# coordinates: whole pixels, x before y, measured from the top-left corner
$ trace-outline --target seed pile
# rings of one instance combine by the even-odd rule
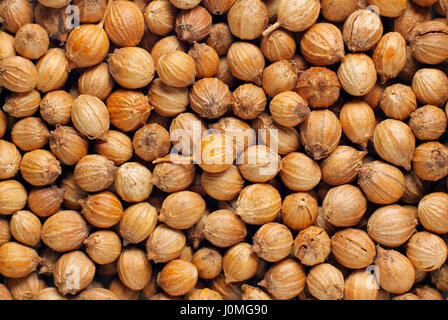
[[[448,0],[123,0],[0,0],[0,299],[186,299],[197,300],[244,299],[441,300],[448,291],[447,237],[448,231],[448,153],[447,140],[448,84]]]

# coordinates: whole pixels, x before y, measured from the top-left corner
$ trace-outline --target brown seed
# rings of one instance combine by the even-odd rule
[[[435,106],[430,105],[426,105],[419,108],[411,114],[411,118],[409,122],[409,125],[414,135],[420,140],[436,140],[445,132],[447,125],[447,117],[443,110]]]
[[[170,194],[164,201],[159,216],[159,221],[166,223],[170,227],[178,229],[187,229],[191,227],[199,221],[206,207],[205,202],[199,194],[189,191],[181,191]]]
[[[415,59],[422,63],[429,64],[439,64],[448,58],[448,52],[447,48],[448,42],[448,27],[446,23],[435,21],[427,21],[415,25],[406,37],[408,41],[413,55]]]
[[[242,190],[238,198],[237,207],[235,213],[241,217],[243,221],[249,224],[261,225],[274,220],[281,209],[281,199],[280,194],[277,189],[268,184],[257,183],[248,186]]]
[[[91,155],[86,155],[78,161],[74,170],[75,183],[83,190],[89,192],[98,192],[106,189],[112,185],[115,178],[116,168],[113,162],[102,156],[93,154]]]
[[[50,133],[44,122],[40,118],[34,117],[28,117],[20,120],[14,124],[11,130],[11,139],[17,147],[24,151],[31,151],[37,149],[43,148],[48,142],[50,138]]]
[[[307,289],[311,295],[320,300],[339,300],[343,298],[344,288],[344,278],[342,272],[332,265],[327,263],[323,263],[313,267],[309,272],[306,278]]]
[[[156,0],[149,3],[144,12],[144,18],[146,25],[152,33],[159,35],[165,35],[170,33],[174,29],[175,25],[175,21],[177,10],[169,1]]]
[[[41,96],[38,90],[33,90],[21,93],[15,93],[13,92],[5,98],[5,102],[3,106],[3,110],[11,116],[18,118],[22,118],[31,116],[35,114],[39,107],[39,103],[41,102]]]
[[[262,281],[257,284],[265,288],[275,299],[284,300],[289,300],[295,297],[303,291],[305,287],[306,276],[304,268],[300,263],[292,259],[287,258],[274,264],[269,270]]]
[[[364,270],[355,270],[345,279],[344,288],[344,300],[378,300],[379,290],[375,276],[368,272]]]
[[[402,84],[396,84],[386,88],[383,93],[380,102],[380,107],[386,115],[387,117],[392,118],[398,120],[403,120],[407,119],[412,112],[416,110],[417,106],[417,102],[416,97],[414,93],[410,87]]]
[[[319,160],[325,158],[335,150],[340,140],[342,131],[340,122],[334,113],[329,110],[317,110],[311,112],[300,127],[300,139],[306,150],[313,155],[314,159]]]
[[[372,10],[359,9],[350,14],[346,20],[343,27],[343,38],[349,50],[354,52],[367,51],[374,47],[381,39],[383,32],[383,26],[380,17]]]
[[[0,61],[0,85],[11,91],[20,93],[30,91],[34,89],[38,84],[38,73],[35,65],[28,59],[18,56],[14,56],[5,58]]]
[[[400,33],[396,32],[390,32],[385,34],[378,43],[373,53],[372,57],[381,80],[383,84],[389,79],[397,77],[401,70],[405,67],[407,59],[406,52],[406,41]]]
[[[73,0],[73,4],[78,6],[80,11],[80,22],[85,23],[95,23],[100,21],[104,14],[106,7],[106,0]]]
[[[27,24],[32,23],[33,19],[33,10],[32,6],[28,1],[22,0],[9,0],[4,2],[0,6],[0,17],[2,21],[2,25],[6,28],[5,29],[13,33],[15,33],[23,26]]]
[[[187,50],[185,44],[178,39],[176,35],[172,35],[163,38],[157,41],[153,46],[150,52],[153,59],[156,70],[158,67],[158,62],[160,58],[171,53],[175,51],[181,51],[185,53]],[[190,70],[190,68],[187,69]]]
[[[326,68],[318,67],[312,67],[300,74],[297,85],[296,90],[299,95],[308,101],[311,108],[326,108],[331,106],[338,100],[340,92],[341,85],[335,72],[332,71]]]
[[[202,117],[210,119],[218,118],[225,114],[230,106],[231,101],[231,97],[229,89],[227,85],[217,78],[204,78],[194,83],[189,95],[190,105],[192,109]]]
[[[227,0],[223,1],[211,0],[205,0],[202,2],[209,12],[215,15],[222,15],[226,13],[232,6],[234,4],[235,0]]]
[[[354,96],[363,96],[369,93],[375,85],[377,80],[377,73],[374,62],[370,57],[363,53],[358,53],[354,54],[347,54],[342,61],[337,72],[339,80],[344,90],[348,93]]]
[[[71,110],[73,105],[74,99],[70,94],[62,90],[58,90],[47,93],[40,102],[40,114],[44,120],[49,124],[54,126],[59,125],[66,125],[70,123],[71,119]]]
[[[256,134],[249,124],[237,118],[233,117],[224,117],[217,122],[209,125],[209,129],[218,130],[222,134],[234,140],[235,147],[237,155],[239,155],[251,146],[255,145],[256,141]]]
[[[230,9],[227,15],[228,24],[232,33],[237,37],[243,40],[253,40],[262,35],[268,24],[268,13],[267,8],[264,2],[259,0],[237,0],[231,2]]]
[[[54,284],[62,294],[75,294],[81,291],[91,284],[95,275],[96,268],[93,262],[81,251],[72,251],[61,256],[55,265],[53,274],[54,278]]]
[[[122,247],[121,240],[115,232],[107,230],[102,230],[92,233],[85,241],[84,239],[84,244],[86,248],[86,252],[89,256],[95,263],[103,265],[111,263],[118,259],[120,255]]]
[[[81,292],[77,298],[79,300],[119,300],[119,299],[112,291],[102,288],[87,288],[87,289]]]
[[[322,0],[321,3],[321,12],[324,18],[329,21],[334,22],[342,22],[352,13],[357,9],[357,5],[358,1],[356,0]]]
[[[190,159],[185,157],[174,155],[176,154],[171,154],[163,158],[159,158],[154,161],[156,165],[154,168],[151,183],[155,185],[160,191],[171,193],[184,190],[192,183],[195,177],[195,168],[194,164],[190,163]]]
[[[15,300],[32,300],[36,294],[46,287],[44,280],[40,278],[36,272],[34,272],[23,278],[13,278],[7,279],[6,283],[9,289],[12,296]]]
[[[58,126],[55,130],[51,132],[50,143],[50,148],[52,153],[63,163],[67,165],[74,165],[83,157],[88,154],[88,149],[89,145],[87,139],[82,136],[79,132],[72,127],[66,126]]]
[[[407,243],[406,248],[406,254],[409,259],[416,269],[423,271],[431,271],[439,269],[443,265],[447,258],[448,249],[446,244],[442,238],[429,232],[424,231],[422,232],[418,232],[411,237]]]
[[[360,221],[367,209],[367,201],[360,189],[352,185],[346,184],[330,189],[323,200],[322,209],[326,220],[336,227],[346,227],[355,226]]]
[[[269,96],[273,97],[283,92],[287,91],[291,91],[295,89],[298,79],[298,75],[296,71],[293,63],[287,60],[281,60],[273,63],[267,67],[263,70],[262,79],[261,83],[264,90]]]
[[[251,82],[257,85],[261,85],[262,75],[265,64],[264,56],[258,47],[248,42],[237,41],[231,45],[227,53],[227,61],[232,75],[241,80]]]
[[[381,100],[383,92],[384,92],[385,88],[382,84],[378,83],[377,83],[371,91],[366,95],[360,98],[362,99],[362,100],[371,106],[371,108],[375,110],[378,106]]]
[[[27,246],[22,245],[15,242],[7,242],[0,247],[0,274],[6,277],[11,278],[22,278],[28,275],[34,271],[39,263],[41,259],[37,254],[35,250]]]
[[[11,234],[14,238],[14,239],[23,244],[30,246],[35,246],[39,243],[41,236],[42,225],[38,217],[29,211],[18,211],[11,217],[10,224],[10,228]]]
[[[320,12],[320,5],[319,1],[315,0],[310,1],[302,0],[288,0],[284,1],[280,1],[278,5],[277,14],[277,22],[264,31],[264,35],[276,29],[280,26],[290,31],[294,32],[298,32],[303,31],[315,24]]]
[[[303,122],[305,118],[309,115],[310,111],[308,107],[308,103],[300,96],[296,93],[292,91],[286,91],[276,95],[271,101],[269,105],[269,109],[271,113],[273,120],[279,124],[286,127],[294,127],[299,124]]]
[[[142,290],[146,285],[149,281],[151,277],[152,269],[151,265],[148,261],[145,254],[142,250],[135,248],[126,248],[121,254],[118,260],[117,267],[117,272],[120,279],[127,287],[133,290]]]
[[[285,186],[294,191],[308,191],[315,187],[319,183],[321,176],[319,165],[314,160],[302,153],[296,152],[292,152],[283,158],[280,165],[280,177]]]
[[[140,91],[127,90],[119,89],[111,94],[106,101],[107,110],[109,111],[110,119],[111,124],[112,124],[120,130],[126,132],[133,131],[145,124],[149,116],[152,109],[151,105],[148,103],[148,99]]]
[[[270,180],[276,176],[280,169],[280,156],[265,146],[263,145],[256,145],[248,148],[237,160],[239,170],[244,178],[252,182],[264,183]]]
[[[273,222],[262,225],[259,229],[258,229],[253,238],[252,250],[261,258],[270,262],[277,262],[287,257],[291,252],[293,245],[293,238],[291,233],[285,225]]]
[[[192,48],[187,53],[194,59],[196,66],[196,78],[212,77],[216,74],[219,66],[219,57],[216,51],[211,47],[204,43],[198,44],[199,43],[194,43]]]
[[[416,5],[417,1],[412,1],[408,0],[407,3],[406,8],[401,15],[394,19],[394,31],[399,32],[404,38],[408,35],[415,26],[426,21],[431,20],[431,13],[429,9],[421,6],[417,4]]]
[[[173,296],[180,296],[185,294],[189,292],[193,289],[197,282],[198,278],[198,272],[196,266],[192,263],[181,260],[173,260],[164,266],[162,270],[157,277],[157,282],[160,287],[167,293]]]
[[[202,289],[195,290],[191,295],[189,295],[187,299],[190,300],[223,300],[222,296],[216,291],[206,288]]]
[[[397,205],[389,205],[377,209],[369,218],[367,226],[367,230],[370,237],[381,245],[389,247],[397,247],[404,244],[416,230],[418,223],[417,218],[412,211],[408,210],[404,207]]]
[[[400,16],[403,11],[405,10],[406,6],[406,0],[395,0],[391,1],[383,0],[367,0],[367,3],[372,6],[377,6],[379,10],[379,14],[386,17],[396,17]]]
[[[148,95],[148,100],[150,104],[159,115],[171,117],[175,116],[184,112],[189,102],[188,97],[188,90],[185,88],[177,88],[165,85],[159,77],[153,81],[149,90]]]
[[[223,172],[231,166],[236,157],[236,148],[234,139],[222,133],[212,133],[202,138],[200,145],[198,145],[195,154],[196,161],[205,172],[216,173]]]
[[[296,51],[296,45],[294,37],[292,33],[286,30],[282,29],[278,29],[262,37],[260,43],[260,48],[264,54],[265,58],[272,62],[284,60],[292,60]]]
[[[3,181],[0,181],[0,215],[9,215],[25,207],[27,200],[28,196],[27,192],[22,184],[14,180],[7,180]]]
[[[219,56],[225,55],[227,52],[230,46],[233,42],[233,37],[229,27],[227,23],[222,22],[218,23],[212,25],[208,38],[206,39],[206,43],[213,48],[217,52]],[[221,1],[220,4],[223,4],[227,1]],[[204,1],[204,6],[207,3]]]
[[[377,256],[375,259],[375,266],[378,268],[377,273],[379,271],[378,280],[382,288],[390,293],[401,294],[410,290],[414,282],[415,276],[414,268],[408,258],[397,251],[393,250],[386,250],[380,247],[377,247]]]
[[[239,283],[226,283],[224,274],[222,274],[217,277],[213,279],[210,280],[210,287],[214,290],[220,293],[221,296],[226,300],[237,300],[241,299],[242,295],[242,291],[241,287]]]
[[[119,165],[131,159],[133,154],[133,148],[131,139],[125,134],[119,131],[113,130],[109,130],[107,133],[107,142],[101,141],[98,140],[95,145],[95,149],[97,153],[113,161],[115,165]]]
[[[49,38],[47,33],[40,25],[36,24],[26,24],[19,29],[16,34],[14,41],[14,47],[17,52],[22,56],[29,59],[37,59],[41,57],[48,50],[49,44]]]
[[[219,252],[216,249],[204,247],[194,253],[193,258],[191,262],[197,267],[199,277],[205,279],[212,279],[216,277],[221,273],[222,269],[223,258]]]
[[[99,98],[88,95],[81,95],[76,99],[74,100],[71,112],[71,118],[76,129],[87,137],[92,140],[97,139],[104,140],[110,124],[110,117],[106,106]]]
[[[88,222],[94,226],[100,228],[109,228],[113,226],[119,222],[123,214],[123,208],[121,203],[118,197],[114,194],[108,191],[104,191],[93,195],[89,195],[86,199],[80,201],[82,208],[82,213]]]
[[[247,232],[245,223],[235,214],[229,210],[219,210],[212,213],[205,218],[203,230],[204,237],[214,245],[218,247],[229,247],[243,241],[246,236]]]
[[[443,192],[434,192],[426,195],[421,199],[418,205],[418,217],[419,221],[423,226],[427,230],[435,233],[442,234],[446,233],[448,230],[448,217],[447,213],[448,203],[448,195]]]
[[[20,164],[22,157],[15,144],[9,142],[4,140],[0,140],[0,180],[3,180],[13,178],[17,173],[20,167]]]
[[[136,162],[127,162],[118,168],[114,182],[115,192],[120,196],[123,201],[130,203],[143,201],[149,198],[153,188],[151,171],[141,164]]]
[[[329,255],[331,251],[331,243],[327,233],[323,229],[316,226],[310,226],[300,231],[294,241],[294,249],[293,247],[294,256],[298,258],[303,265],[309,266],[313,266],[321,263],[325,261]]]
[[[56,90],[61,88],[66,83],[68,76],[69,71],[68,68],[68,61],[63,50],[58,48],[54,48],[49,50],[44,56],[40,58],[36,65],[36,67],[38,74],[38,80],[37,89],[43,92],[47,92]]]
[[[362,151],[358,151],[352,147],[344,146],[338,146],[328,158],[324,159],[321,163],[322,180],[328,184],[334,186],[350,183],[355,179],[362,164],[362,162],[367,153]]]
[[[173,119],[170,125],[169,132],[170,130],[170,139],[172,142],[174,147],[183,155],[188,156],[192,155],[197,146],[198,141],[202,138],[202,136],[206,129],[205,123],[196,115],[192,113],[187,112],[183,112]]]
[[[135,3],[128,1],[114,1],[108,9],[106,18],[104,22],[104,28],[110,40],[118,46],[127,47],[136,46],[141,40],[143,36],[145,24],[142,12]]]
[[[308,227],[314,223],[317,217],[318,211],[318,205],[316,200],[308,193],[298,192],[286,196],[283,202],[281,209],[281,213],[282,219],[285,225],[294,230],[300,230],[304,229]]]
[[[122,217],[120,221],[119,230],[121,237],[122,235],[123,241],[125,246],[130,243],[139,243],[145,240],[153,231],[156,225],[157,219],[157,213],[154,207],[149,204],[144,202],[129,206],[124,212]]]
[[[444,264],[441,268],[432,272],[431,273],[431,281],[437,288],[438,289],[444,292],[446,292],[448,288],[447,286],[448,284],[448,277],[447,279],[448,273],[447,274],[448,269],[448,265]]]
[[[41,234],[42,242],[55,251],[59,252],[63,252],[75,250],[81,246],[83,242],[88,236],[88,232],[86,223],[82,216],[77,212],[68,210],[66,211],[60,211],[47,219],[43,225]],[[64,229],[60,227],[64,225]]]
[[[443,297],[441,293],[436,289],[428,285],[425,285],[425,286],[418,288],[416,288],[416,295],[422,300],[443,300]]]
[[[128,89],[134,89],[141,88],[149,84],[152,80],[154,76],[154,63],[152,57],[145,49],[137,47],[127,47],[123,48],[117,49],[112,53],[108,55],[108,63],[109,71],[115,81],[121,86]]]
[[[123,300],[139,300],[140,294],[140,292],[138,291],[133,290],[125,286],[119,279],[115,278],[116,279],[113,279],[109,286],[109,290],[114,293],[117,297],[118,299]]]
[[[236,85],[237,80],[236,78],[231,72],[226,56],[219,58],[219,64],[218,69],[216,73],[216,77],[220,80],[224,82],[226,84],[231,88],[235,87]]]
[[[359,229],[348,228],[334,234],[331,239],[331,249],[337,261],[346,267],[353,269],[360,269],[371,265],[376,255],[375,244],[366,232]]]
[[[257,271],[259,258],[252,250],[252,247],[249,243],[242,242],[230,248],[226,252],[223,258],[223,271],[225,275],[226,279],[225,280],[227,283],[244,281],[249,279],[253,277]]]
[[[86,94],[98,97],[99,99],[104,100],[109,96],[113,89],[114,83],[113,79],[109,72],[109,68],[107,63],[103,62],[96,66],[88,69],[81,74],[78,79],[78,89],[80,94]]]
[[[254,119],[263,112],[266,106],[267,99],[265,93],[262,88],[261,88],[249,83],[247,83],[240,86],[232,93],[231,102],[232,110],[235,115],[242,119],[249,120]]]
[[[378,124],[375,128],[373,139],[375,150],[381,158],[397,166],[401,166],[407,170],[411,170],[411,162],[414,155],[415,145],[415,138],[410,128],[404,123],[400,121],[391,119],[388,119]]]
[[[165,224],[161,224],[154,229],[147,240],[146,244],[146,248],[148,259],[153,261],[157,263],[165,263],[178,258],[181,254],[185,246],[186,242],[186,238],[183,232],[179,230],[171,228]]]
[[[367,163],[362,166],[358,174],[358,183],[368,199],[372,202],[379,204],[391,204],[399,200],[403,196],[405,188],[404,176],[398,168],[380,161],[372,161],[374,162]]]
[[[416,147],[412,161],[412,167],[416,175],[423,180],[436,181],[441,179],[448,175],[448,148],[440,143],[435,141],[423,143]]]
[[[448,78],[444,72],[438,69],[428,68],[422,68],[416,72],[412,80],[412,88],[416,96],[418,101],[424,104],[428,104],[438,106],[445,104],[448,99],[448,93],[445,89],[448,85]]]
[[[206,9],[201,6],[198,6],[193,9],[182,11],[177,15],[176,20],[175,30],[180,40],[191,42],[199,41],[207,37],[210,31],[212,24],[212,18]]]
[[[316,23],[304,33],[300,41],[300,48],[304,58],[309,62],[315,65],[321,66],[330,65],[341,61],[345,54],[343,37],[341,31],[334,25],[330,23]]]
[[[52,183],[58,178],[61,173],[61,167],[59,161],[48,151],[41,149],[37,149],[24,154],[20,167],[20,171],[24,179],[28,182],[34,186],[44,186]]]
[[[102,22],[98,25],[90,24],[85,24],[71,31],[67,39],[66,48],[66,56],[71,61],[79,68],[92,67],[102,62],[106,57],[109,51],[109,39],[107,33],[104,31]],[[85,48],[89,48],[89,50],[85,50]]]

